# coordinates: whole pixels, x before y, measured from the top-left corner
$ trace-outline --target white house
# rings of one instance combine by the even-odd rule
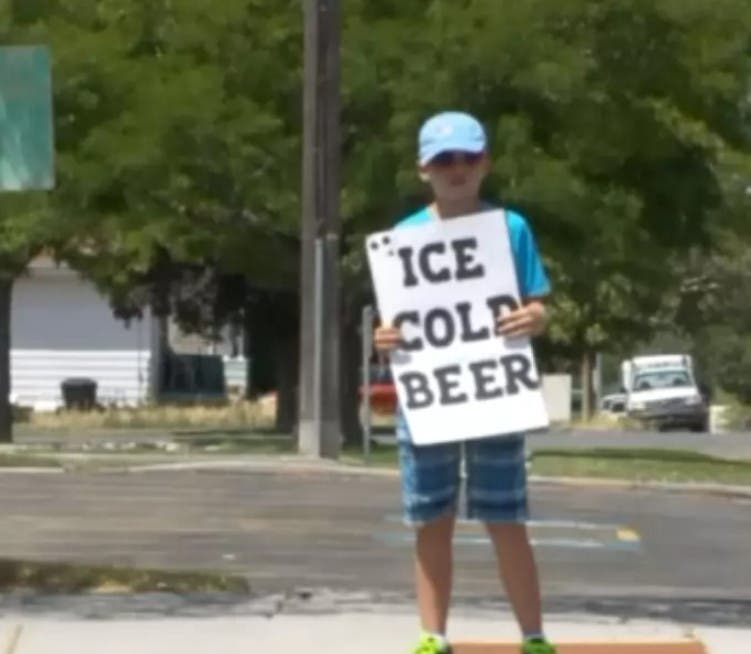
[[[31,263],[27,274],[17,279],[14,285],[11,314],[11,400],[18,405],[32,407],[38,411],[53,410],[63,405],[61,383],[67,378],[88,378],[97,381],[97,401],[103,405],[134,406],[147,400],[150,393],[150,364],[152,345],[158,342],[155,322],[147,312],[141,320],[134,320],[128,325],[114,317],[106,297],[102,296],[92,284],[64,265],[59,265],[49,257],[40,256]],[[182,337],[174,325],[169,325],[168,332],[172,351],[181,354],[226,353],[227,345],[208,344],[200,339]],[[237,392],[243,392],[245,383],[245,359],[224,354],[226,384]]]
[[[17,279],[14,285],[11,315],[11,397],[15,403],[39,410],[52,410],[62,405],[61,382],[68,378],[91,378],[97,382],[97,399],[103,404],[133,405],[146,400],[149,390],[149,368],[152,321],[148,315],[127,325],[114,317],[106,298],[99,294],[93,285],[65,266],[60,266],[48,257],[42,256],[33,261],[27,274]]]

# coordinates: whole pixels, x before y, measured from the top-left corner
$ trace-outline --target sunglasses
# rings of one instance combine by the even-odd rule
[[[476,164],[483,158],[484,154],[483,152],[478,153],[457,151],[448,151],[440,153],[430,160],[430,164],[439,167],[449,167],[460,162],[463,162],[471,166]]]

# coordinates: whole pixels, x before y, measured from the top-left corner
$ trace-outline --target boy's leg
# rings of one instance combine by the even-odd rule
[[[520,628],[525,635],[541,635],[543,630],[541,602],[538,572],[533,550],[530,543],[526,525],[510,523],[488,523],[487,528],[494,545],[499,569],[499,573]]]
[[[445,635],[451,594],[453,571],[452,539],[455,519],[454,513],[450,513],[417,528],[416,533],[415,562],[415,571],[416,591],[422,626],[425,631]]]
[[[521,434],[501,437],[472,441],[467,444],[467,498],[469,516],[485,523],[495,548],[500,575],[521,630],[525,636],[542,634],[541,598],[537,566],[525,524],[528,518],[527,483],[524,438]]]
[[[459,468],[461,453],[459,445],[451,444],[415,447],[412,442],[404,419],[400,414],[397,419],[397,436],[399,448],[404,521],[415,527],[415,580],[418,605],[424,631],[439,635],[445,635],[452,583],[452,540],[459,487]]]

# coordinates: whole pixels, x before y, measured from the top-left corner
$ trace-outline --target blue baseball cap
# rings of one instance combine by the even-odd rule
[[[475,153],[483,152],[487,146],[486,132],[478,120],[469,114],[461,112],[443,112],[432,117],[425,122],[419,131],[419,161],[421,165],[427,164],[440,153],[450,151],[459,151]]]

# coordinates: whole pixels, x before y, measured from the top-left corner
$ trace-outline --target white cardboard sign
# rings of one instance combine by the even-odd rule
[[[392,353],[391,366],[399,400],[415,444],[436,444],[508,434],[547,427],[548,420],[536,365],[529,339],[497,336],[494,317],[520,304],[518,286],[504,211],[496,210],[448,220],[435,220],[420,226],[399,228],[370,235],[366,240],[367,254],[382,322],[402,328],[403,345]]]

